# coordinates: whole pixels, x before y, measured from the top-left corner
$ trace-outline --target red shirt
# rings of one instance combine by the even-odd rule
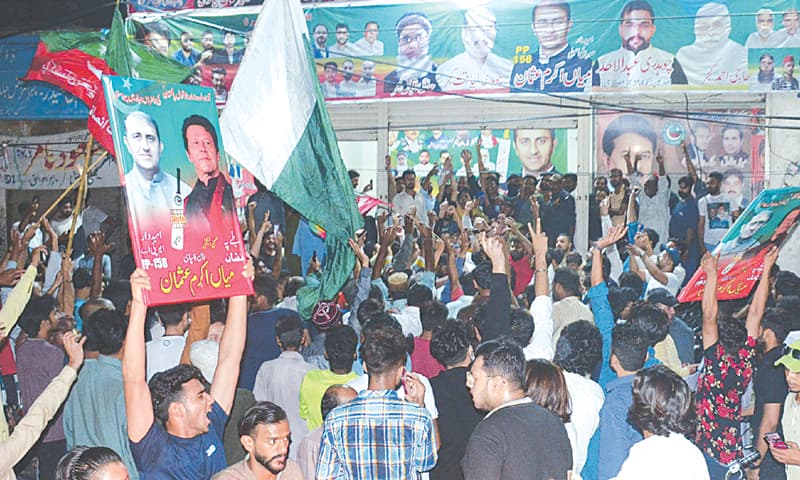
[[[414,341],[414,351],[411,355],[412,371],[423,375],[429,378],[435,377],[440,373],[445,371],[445,367],[440,364],[437,360],[433,358],[430,352],[430,340],[425,340],[415,336]]]
[[[515,273],[515,281],[513,291],[515,296],[524,292],[533,277],[534,272],[530,265],[530,260],[529,256],[525,255],[520,259],[515,261],[513,258],[510,258],[510,264]]]

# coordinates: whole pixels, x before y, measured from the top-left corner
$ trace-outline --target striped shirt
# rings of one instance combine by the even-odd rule
[[[381,390],[365,390],[360,393],[356,399],[331,411],[324,424],[319,458],[316,475],[316,479],[417,479],[417,473],[430,470],[435,466],[437,457],[433,425],[430,415],[425,408],[399,399],[395,391]]]

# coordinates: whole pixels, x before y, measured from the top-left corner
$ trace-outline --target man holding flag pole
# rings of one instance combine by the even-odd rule
[[[245,55],[230,91],[227,103],[220,120],[222,135],[231,155],[269,189],[308,220],[326,230],[327,257],[319,285],[306,286],[298,293],[298,305],[301,316],[308,319],[317,300],[333,298],[351,273],[355,258],[347,242],[363,224],[355,199],[350,180],[341,158],[333,129],[326,109],[308,44],[308,35],[304,14],[297,0],[274,0],[267,3],[260,13]]]

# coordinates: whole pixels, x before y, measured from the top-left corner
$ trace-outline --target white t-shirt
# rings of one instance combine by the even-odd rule
[[[733,222],[731,215],[731,202],[726,194],[721,193],[713,196],[709,194],[703,197],[698,200],[698,211],[700,216],[704,217],[705,221],[704,230],[704,243],[716,245],[720,243]]]
[[[647,283],[645,294],[645,298],[651,289],[663,288],[667,289],[673,296],[677,296],[681,283],[679,280],[677,275],[671,272],[665,272],[667,279],[667,283],[666,286],[654,278],[648,272],[646,273]]]
[[[580,472],[583,468],[587,457],[588,447],[591,439],[599,425],[599,414],[604,402],[604,393],[602,387],[592,380],[571,372],[564,371],[564,376],[570,396],[570,402],[572,407],[571,422],[575,429],[575,442],[571,441],[573,448],[573,462],[576,469],[572,472],[575,479],[575,472]]]
[[[655,480],[671,480],[675,479],[688,480],[709,480],[708,469],[702,453],[696,446],[682,435],[675,433],[670,433],[669,437],[654,435],[635,444],[630,450],[629,454],[616,478],[618,480],[638,480],[642,479]]]
[[[185,338],[182,336],[163,336],[157,340],[152,340],[146,343],[146,355],[147,361],[146,366],[148,383],[154,374],[174,367],[178,365],[185,345]]]

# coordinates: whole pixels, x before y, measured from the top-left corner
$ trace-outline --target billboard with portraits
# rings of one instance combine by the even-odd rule
[[[607,176],[612,169],[620,169],[625,176],[631,174],[646,176],[658,171],[656,156],[662,154],[666,174],[671,177],[674,190],[678,178],[689,174],[681,145],[685,141],[691,161],[701,180],[705,180],[711,172],[720,172],[723,176],[722,189],[735,205],[730,205],[734,211],[745,207],[764,186],[764,133],[758,119],[764,115],[763,110],[746,111],[710,110],[701,112],[692,112],[689,120],[682,118],[682,114],[667,113],[663,115],[606,111],[597,111],[595,125],[595,175]],[[625,159],[625,152],[629,152],[634,172],[629,172]]]
[[[103,76],[103,85],[110,118],[120,180],[125,192],[132,247],[136,265],[150,273],[152,288],[144,294],[146,303],[152,305],[197,301],[252,293],[252,284],[241,275],[248,258],[242,238],[235,199],[241,192],[234,188],[219,129],[213,90],[202,87],[154,82],[124,77]]]
[[[436,164],[439,168],[438,178],[443,178],[450,168],[455,178],[467,176],[462,153],[466,152],[470,159],[470,165],[474,176],[479,174],[478,156],[485,170],[498,173],[502,184],[511,174],[539,176],[546,172],[564,173],[575,170],[576,136],[568,129],[530,128],[515,129],[451,130],[389,130],[388,152],[392,160],[392,167],[399,176],[406,170],[413,170],[418,178],[424,178]]]
[[[317,4],[305,8],[310,47],[326,99],[333,101],[360,99],[515,92],[549,94],[670,90],[735,90],[796,89],[795,70],[786,68],[788,56],[796,61],[800,44],[800,17],[792,0],[729,0],[725,2],[701,0],[613,0],[601,3],[594,0],[510,0],[465,6],[448,1],[420,1]],[[135,13],[127,19],[128,36],[185,65],[195,67],[198,72],[191,81],[215,88],[218,97],[224,97],[246,49],[259,7],[242,7],[234,9],[190,10],[179,14]],[[772,55],[772,67],[766,61],[761,72],[759,60],[764,53]]]

